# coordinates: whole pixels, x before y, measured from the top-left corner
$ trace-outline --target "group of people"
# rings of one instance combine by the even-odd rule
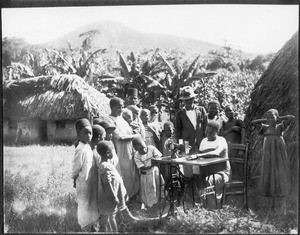
[[[128,210],[127,203],[134,198],[141,201],[141,209],[150,209],[158,203],[159,195],[163,189],[159,181],[164,182],[168,178],[167,170],[160,173],[157,167],[152,164],[152,159],[172,155],[172,150],[169,143],[176,143],[180,140],[188,142],[190,154],[199,153],[211,154],[228,159],[228,143],[245,143],[245,126],[243,121],[235,116],[233,106],[229,104],[224,107],[225,116],[221,114],[221,107],[219,102],[215,100],[209,101],[207,110],[203,107],[195,104],[195,95],[191,86],[183,88],[180,97],[185,106],[176,114],[175,122],[167,121],[163,123],[158,120],[159,109],[153,105],[146,108],[140,108],[137,89],[130,89],[125,101],[117,97],[110,98],[111,114],[103,120],[96,118],[91,122],[86,119],[81,119],[76,122],[76,129],[78,137],[73,163],[72,176],[77,193],[78,211],[78,222],[85,231],[92,231],[100,219],[106,223],[106,231],[117,231],[117,226],[115,218],[117,212],[125,213],[134,220],[138,220]],[[266,119],[253,120],[253,124],[261,124],[261,132],[265,137],[263,150],[264,154],[262,168],[261,186],[265,195],[273,198],[285,196],[289,193],[288,161],[282,134],[294,118],[291,114],[280,118],[276,110],[272,109],[266,112]],[[226,169],[214,174],[215,181],[210,177],[205,178],[209,184],[215,184],[218,201],[222,198],[222,186],[232,177],[231,172],[232,165],[227,161]],[[183,166],[183,174],[190,177],[199,174],[198,169],[191,166]]]

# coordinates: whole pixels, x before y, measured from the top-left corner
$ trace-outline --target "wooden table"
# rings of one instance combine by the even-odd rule
[[[199,167],[200,176],[202,180],[205,180],[205,176],[213,174],[218,172],[219,171],[226,169],[226,163],[229,159],[226,159],[214,156],[207,158],[203,158],[202,154],[192,155],[184,156],[179,158],[173,159],[169,156],[170,157],[164,157],[153,159],[152,158],[152,163],[158,167],[161,175],[161,171],[162,165],[167,165],[171,167],[169,168],[176,166],[178,171],[179,169],[179,165],[181,165],[194,166]],[[171,197],[173,196],[172,188],[171,187],[170,206],[169,213],[174,211],[174,202],[175,198]],[[172,173],[170,170],[168,179],[172,179]],[[159,203],[161,203],[161,193],[159,193]],[[161,188],[161,176],[159,180],[160,190]],[[198,158],[194,160],[189,160],[189,158]],[[193,205],[194,203],[194,198],[193,200]],[[179,173],[183,175],[181,172]],[[160,215],[161,217],[161,212]]]

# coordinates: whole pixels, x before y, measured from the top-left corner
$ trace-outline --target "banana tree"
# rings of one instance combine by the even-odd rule
[[[159,100],[158,107],[161,103],[165,103],[168,108],[170,108],[170,112],[171,120],[175,117],[175,114],[180,107],[180,96],[181,88],[186,86],[190,86],[195,87],[194,81],[203,81],[203,78],[207,78],[216,74],[215,72],[206,71],[204,64],[198,63],[201,57],[200,55],[195,58],[189,66],[185,70],[182,65],[180,65],[178,60],[175,59],[173,67],[161,54],[160,56],[165,66],[169,67],[168,68],[164,78],[160,80],[160,83],[164,85],[166,88],[163,99]]]
[[[138,89],[142,102],[143,107],[152,104],[156,104],[159,108],[164,104],[170,109],[170,113],[176,114],[175,113],[179,107],[180,88],[188,85],[193,86],[195,81],[204,81],[203,78],[213,76],[217,73],[206,71],[204,63],[200,65],[199,61],[201,57],[198,55],[186,69],[179,65],[178,59],[175,59],[173,66],[171,64],[160,52],[157,48],[151,58],[140,64],[132,52],[128,57],[126,61],[122,54],[118,51],[119,62],[121,67],[120,71],[122,79],[118,78],[118,81],[121,85],[117,87],[124,91],[121,97],[125,97],[127,87],[133,87]],[[106,81],[117,81],[112,78],[106,78]]]
[[[105,85],[108,86],[106,93],[108,96],[117,95],[123,98],[125,98],[128,88],[138,88],[140,99],[141,97],[142,106],[147,106],[155,101],[156,96],[154,95],[167,88],[157,80],[158,74],[165,72],[170,68],[164,65],[163,59],[157,60],[156,57],[158,52],[158,48],[154,53],[150,58],[143,62],[137,59],[133,52],[129,53],[131,54],[125,58],[121,52],[117,51],[118,60],[120,65],[119,70],[120,76],[98,76],[98,82],[104,87]]]

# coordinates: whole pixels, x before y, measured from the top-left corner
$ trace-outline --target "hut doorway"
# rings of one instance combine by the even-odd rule
[[[42,120],[39,120],[39,140],[40,144],[46,144],[48,141],[47,126],[47,122]]]

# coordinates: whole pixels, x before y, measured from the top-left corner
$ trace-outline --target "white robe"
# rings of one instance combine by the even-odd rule
[[[76,148],[72,168],[72,178],[76,180],[76,188],[78,208],[78,223],[82,228],[98,220],[99,216],[97,205],[97,170],[96,163],[94,159],[92,150],[89,144],[84,144],[80,141]]]
[[[127,141],[122,140],[122,137],[132,135],[132,130],[128,123],[120,116],[116,117],[109,116],[111,121],[117,126],[113,134],[113,140],[118,158],[119,158],[119,162],[115,168],[120,169],[120,174],[123,179],[126,190],[129,197],[130,198],[138,192],[140,188],[140,181],[137,167],[134,160],[134,156],[132,142],[131,140],[125,140]]]

